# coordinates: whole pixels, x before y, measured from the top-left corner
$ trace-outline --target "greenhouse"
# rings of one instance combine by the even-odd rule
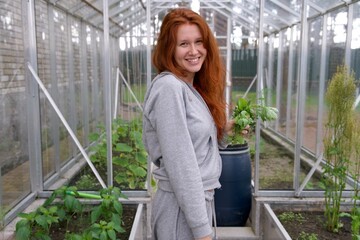
[[[256,119],[247,140],[250,169],[244,173],[244,167],[232,170],[238,181],[242,182],[241,176],[249,174],[249,199],[229,207],[247,206],[247,211],[236,213],[245,223],[222,224],[222,213],[216,209],[218,239],[358,239],[360,235],[359,179],[360,171],[360,1],[354,0],[74,0],[0,0],[0,120],[0,213],[1,239],[113,239],[110,234],[107,238],[71,238],[67,228],[68,237],[33,238],[21,237],[22,225],[17,223],[27,218],[26,226],[43,234],[60,221],[59,209],[69,211],[69,205],[98,209],[104,201],[115,196],[114,207],[118,212],[117,203],[121,202],[122,227],[128,232],[115,239],[151,239],[151,202],[158,185],[151,172],[154,166],[149,162],[142,141],[142,127],[143,105],[146,91],[158,73],[151,61],[163,19],[171,8],[189,8],[200,14],[207,23],[216,39],[226,71],[224,97],[227,104],[227,117],[230,118],[239,98],[277,110],[277,118],[271,122]],[[324,225],[315,226],[316,233],[304,227],[305,211],[312,212],[314,220],[322,217]],[[33,211],[39,215],[48,217],[41,231],[28,222],[41,222],[36,215],[25,215]],[[223,199],[228,202],[247,191],[237,186]],[[292,233],[287,225],[297,226],[299,233]],[[130,223],[125,223],[126,212],[131,212]],[[330,237],[326,238],[319,234],[322,228]],[[77,225],[69,219],[68,225]],[[123,231],[111,225],[118,233]],[[223,161],[223,174],[226,165]]]

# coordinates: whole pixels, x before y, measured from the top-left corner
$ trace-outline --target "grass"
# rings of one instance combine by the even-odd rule
[[[146,84],[132,84],[130,87],[139,102],[142,103],[144,100],[145,95],[147,88]],[[124,94],[124,96],[122,96],[122,101],[125,103],[132,103],[136,102],[129,90],[129,89],[125,87]]]

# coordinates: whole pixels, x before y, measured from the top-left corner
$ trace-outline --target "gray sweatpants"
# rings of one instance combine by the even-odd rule
[[[152,236],[152,240],[193,240],[194,238],[190,228],[187,223],[184,214],[181,210],[179,206],[175,197],[174,193],[161,190],[162,189],[157,189],[155,196],[152,202],[151,219]],[[212,225],[212,209],[213,193],[206,193],[206,204],[209,221],[210,225]]]

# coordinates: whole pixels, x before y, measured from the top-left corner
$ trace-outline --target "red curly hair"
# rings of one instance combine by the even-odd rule
[[[224,97],[225,79],[225,69],[220,54],[218,45],[216,40],[207,23],[200,15],[189,9],[182,8],[178,8],[172,10],[164,17],[152,58],[153,64],[159,73],[165,71],[169,71],[180,77],[185,77],[186,75],[184,69],[179,68],[174,58],[177,39],[177,34],[179,26],[186,24],[192,24],[197,25],[201,33],[204,47],[207,51],[207,55],[200,71],[195,74],[194,82],[194,86],[201,95],[209,108],[217,128],[217,135],[220,140],[223,136],[223,132],[226,122],[226,105]]]

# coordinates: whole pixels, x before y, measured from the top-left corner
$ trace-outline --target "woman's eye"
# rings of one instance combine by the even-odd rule
[[[185,42],[184,42],[179,45],[181,46],[187,46],[189,44]]]

